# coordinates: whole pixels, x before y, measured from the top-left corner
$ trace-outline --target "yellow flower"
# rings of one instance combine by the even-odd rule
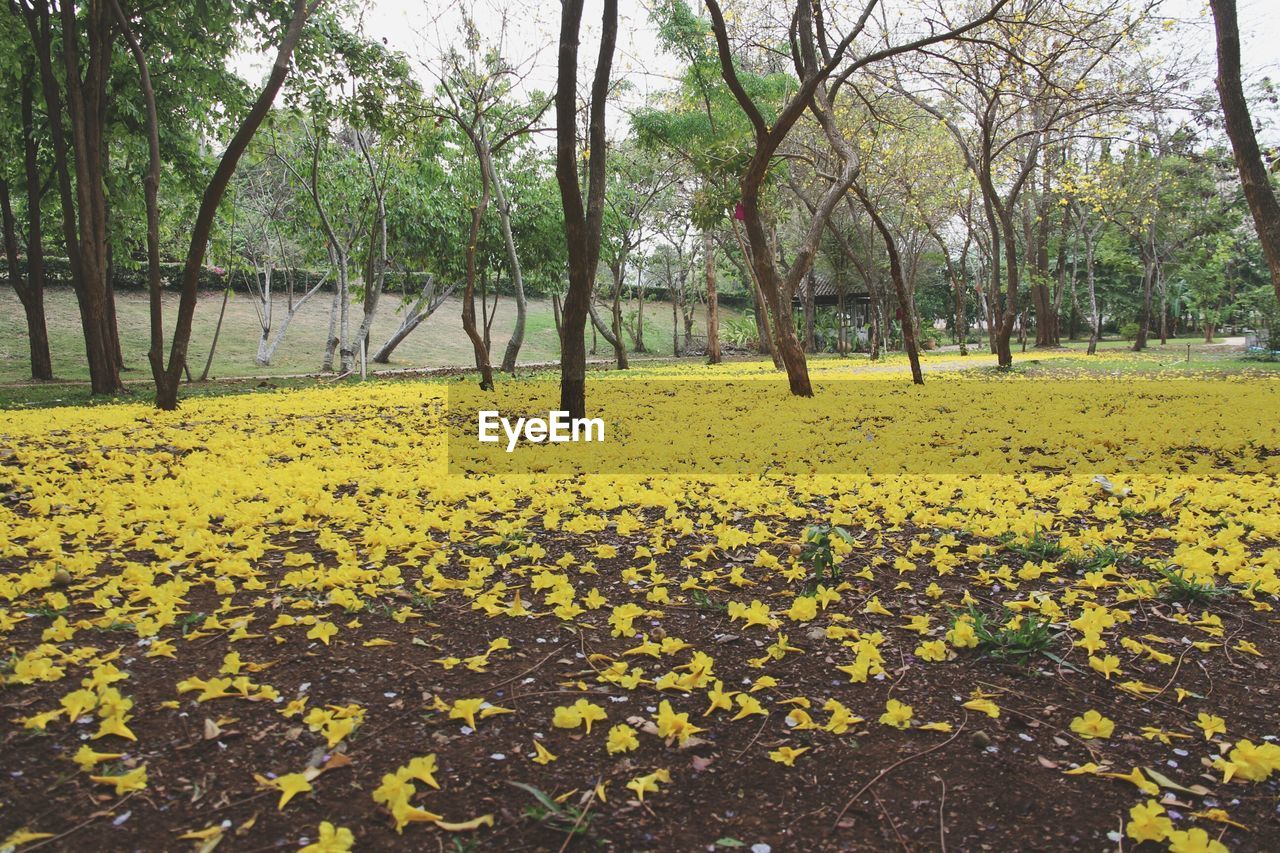
[[[720,680],[716,680],[712,688],[708,692],[709,706],[702,716],[707,716],[717,710],[732,710],[732,697],[736,695],[736,691],[724,691],[724,683]]]
[[[783,764],[788,767],[792,767],[796,758],[805,752],[809,751],[810,747],[794,748],[785,745],[769,752],[769,758],[775,762]]]
[[[879,718],[880,723],[900,729],[909,728],[913,713],[912,707],[902,703],[895,699],[889,699],[886,704],[886,711]]]
[[[793,621],[802,622],[810,621],[817,616],[818,602],[814,597],[808,596],[798,596],[793,602],[787,613],[788,618]]]
[[[281,796],[278,802],[278,811],[283,810],[290,800],[298,794],[314,790],[311,784],[303,773],[290,773],[272,779],[258,774],[253,775],[255,779],[261,787],[281,791]]]
[[[123,753],[99,753],[90,748],[88,745],[82,745],[72,759],[83,770],[88,770],[97,764],[106,761],[118,759],[123,757]]]
[[[963,703],[963,707],[967,709],[987,714],[991,718],[998,718],[1000,715],[1000,707],[990,700],[985,698],[976,698]]]
[[[1254,744],[1248,740],[1240,740],[1235,745],[1225,761],[1218,759],[1214,764],[1224,770],[1226,777],[1225,782],[1236,776],[1251,781],[1265,781],[1273,772],[1280,771],[1280,745],[1272,743]]]
[[[1228,853],[1229,848],[1220,842],[1209,837],[1207,832],[1203,829],[1196,827],[1185,830],[1176,830],[1169,833],[1167,837],[1170,853]]]
[[[851,713],[848,708],[835,699],[829,699],[823,706],[823,710],[829,712],[831,716],[824,729],[838,735],[845,734],[851,726],[864,721],[862,718]]]
[[[544,747],[540,741],[534,740],[535,755],[531,760],[542,765],[546,765],[558,759],[557,757]]]
[[[1214,734],[1226,734],[1226,728],[1225,721],[1220,717],[1201,711],[1196,718],[1196,725],[1200,727],[1204,734],[1205,740],[1210,740]]]
[[[680,745],[684,745],[691,737],[705,730],[694,725],[689,722],[687,713],[675,713],[669,701],[664,700],[660,703],[656,723],[659,736],[667,740],[675,739]]]
[[[354,847],[354,836],[350,829],[340,827],[336,827],[328,821],[322,821],[319,826],[318,837],[316,841],[301,848],[298,853],[346,853]]]
[[[1172,822],[1165,814],[1165,810],[1156,800],[1148,800],[1146,804],[1140,804],[1130,808],[1130,819],[1126,826],[1126,835],[1137,842],[1152,841],[1158,842],[1166,839],[1172,830]]]
[[[637,800],[643,802],[645,793],[658,793],[658,783],[669,784],[671,780],[669,772],[665,769],[657,769],[653,773],[633,778],[625,786],[636,793]]]
[[[624,724],[617,724],[610,729],[607,740],[607,750],[609,754],[632,751],[639,747],[639,741],[635,731],[631,726]]]
[[[1094,656],[1090,656],[1088,660],[1090,667],[1101,674],[1109,681],[1112,674],[1116,674],[1121,672],[1120,661],[1118,657],[1114,655],[1107,655],[1101,658]]]
[[[1159,793],[1159,787],[1153,782],[1147,779],[1138,767],[1134,767],[1129,774],[1111,773],[1099,773],[1098,775],[1105,777],[1129,782],[1137,787],[1142,791],[1150,796],[1157,796]]]
[[[734,721],[739,720],[752,715],[768,715],[761,704],[755,697],[741,693],[736,696],[736,701],[740,709],[736,715],[730,719]]]
[[[324,621],[317,621],[307,634],[306,638],[318,640],[327,646],[331,638],[338,632],[338,628],[331,623]]]
[[[412,758],[408,763],[397,770],[396,775],[402,778],[417,780],[437,790],[441,787],[434,776],[437,769],[437,760],[434,754]]]
[[[449,708],[449,718],[462,720],[471,729],[477,729],[476,717],[483,719],[500,714],[513,713],[512,710],[492,705],[482,698],[456,700]]]
[[[562,706],[555,708],[552,723],[554,727],[570,729],[585,725],[586,733],[590,733],[592,722],[607,719],[607,714],[602,707],[594,704],[585,699],[579,699],[571,706]]]
[[[89,776],[92,781],[101,784],[114,785],[117,796],[129,792],[143,790],[147,788],[147,772],[145,764],[135,769],[122,775],[110,776]]]
[[[946,643],[941,640],[921,642],[915,650],[914,654],[923,660],[932,662],[945,661],[947,658],[947,650]]]
[[[1083,739],[1105,739],[1110,738],[1114,730],[1114,722],[1108,719],[1095,710],[1088,710],[1081,716],[1077,716],[1071,721],[1070,729]]]
[[[971,622],[961,620],[956,622],[946,635],[946,641],[956,648],[976,648],[979,643],[978,638]]]

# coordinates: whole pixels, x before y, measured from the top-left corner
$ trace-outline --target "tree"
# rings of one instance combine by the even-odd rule
[[[157,388],[156,405],[163,410],[176,410],[179,380],[185,367],[198,291],[199,275],[219,205],[241,157],[269,111],[288,74],[291,56],[303,33],[304,25],[321,0],[293,0],[290,17],[285,27],[270,74],[263,88],[226,148],[204,192],[194,225],[181,279],[180,301],[167,366],[163,361],[164,331],[158,284],[158,254],[150,259],[151,305],[151,346],[149,357]],[[158,131],[155,121],[154,96],[147,96],[151,139],[156,140]],[[146,65],[141,51],[134,51],[141,67]],[[158,177],[158,168],[153,161],[151,174]]]
[[[503,54],[506,29],[505,16],[497,42],[486,44],[474,20],[464,15],[461,34],[464,50],[450,49],[445,51],[438,86],[440,95],[435,111],[455,124],[469,142],[497,213],[516,307],[516,320],[501,363],[503,372],[513,373],[524,338],[527,319],[527,302],[523,268],[512,226],[512,206],[506,182],[495,164],[506,147],[533,132],[552,102],[538,94],[528,103],[515,103],[514,91],[526,75],[527,70],[508,61]],[[469,291],[464,293],[464,313],[475,289],[472,281]]]
[[[47,116],[62,211],[63,238],[81,315],[92,394],[112,394],[124,389],[119,375],[122,361],[114,318],[114,298],[111,285],[104,159],[107,151],[105,106],[115,32],[109,3],[93,3],[80,15],[74,2],[62,2],[56,9],[46,0],[19,0],[15,3],[25,22],[36,59]]]
[[[602,224],[602,261],[611,273],[611,322],[606,330],[606,339],[614,346],[616,362],[621,370],[627,366],[623,332],[622,299],[629,264],[652,226],[651,219],[657,208],[669,199],[670,191],[680,177],[677,171],[651,152],[633,145],[622,145],[614,154],[615,168],[610,171],[609,185],[605,195],[605,211]],[[642,315],[637,324],[636,351],[642,352]]]
[[[932,115],[950,131],[978,185],[981,194],[989,256],[988,302],[991,312],[992,337],[1000,367],[1012,366],[1010,341],[1020,314],[1018,302],[1024,264],[1018,247],[1028,242],[1028,226],[1035,217],[1029,211],[1024,223],[1017,214],[1024,190],[1034,187],[1034,177],[1045,150],[1066,138],[1076,124],[1127,103],[1104,71],[1117,46],[1132,36],[1140,15],[1126,15],[1117,1],[1086,9],[1058,0],[1019,0],[994,26],[989,38],[956,41],[949,50],[934,53],[929,63],[910,71],[914,92],[901,77],[894,87]],[[1048,300],[1040,299],[1043,312],[1048,315]],[[1041,229],[1049,224],[1041,214]]]
[[[22,175],[25,192],[26,231],[25,235],[26,261],[24,271],[19,252],[18,221],[15,215],[8,171],[0,171],[0,213],[2,217],[4,249],[10,281],[23,307],[26,320],[32,379],[53,380],[52,364],[45,316],[44,291],[45,286],[42,205],[49,183],[44,177],[34,109],[36,83],[34,68],[15,52],[6,58],[8,65],[2,70],[10,91],[17,90],[19,110],[14,114],[12,100],[0,107],[0,124],[4,129],[4,144],[22,152]],[[10,19],[0,23],[4,29],[12,29],[14,22]],[[5,33],[16,40],[22,36],[17,33]]]
[[[564,232],[568,254],[568,285],[561,324],[561,408],[572,418],[585,418],[585,382],[586,360],[585,327],[600,254],[606,171],[605,113],[610,74],[617,33],[617,0],[604,0],[599,52],[593,78],[589,108],[587,147],[583,155],[587,162],[587,193],[584,201],[578,175],[577,98],[578,50],[583,0],[561,0],[561,24],[555,104],[556,126],[556,173],[564,214]]]
[[[972,21],[893,45],[884,33],[884,46],[859,53],[850,53],[855,40],[865,32],[878,3],[868,0],[843,36],[831,31],[822,4],[808,0],[797,0],[791,13],[788,36],[798,86],[778,111],[775,121],[769,123],[740,80],[724,15],[717,0],[705,0],[715,36],[722,76],[755,131],[755,149],[740,179],[741,203],[753,268],[775,323],[775,338],[793,395],[812,396],[806,360],[790,316],[790,297],[802,277],[809,271],[828,218],[855,178],[861,162],[843,141],[830,118],[840,90],[854,73],[876,62],[956,38],[992,20],[1008,0],[998,0]],[[811,111],[842,158],[840,171],[818,202],[787,272],[781,275],[761,216],[761,193],[777,150],[806,111]]]
[[[1280,208],[1258,145],[1241,78],[1240,40],[1235,0],[1209,0],[1215,23],[1218,67],[1216,82],[1228,136],[1230,140],[1245,197],[1251,211],[1271,276],[1276,298],[1280,301]]]

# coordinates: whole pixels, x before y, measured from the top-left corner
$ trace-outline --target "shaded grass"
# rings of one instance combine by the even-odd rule
[[[261,329],[252,296],[234,292],[229,300],[209,378],[289,376],[319,372],[328,331],[330,295],[322,292],[313,297],[294,318],[271,366],[262,367],[254,362]],[[460,326],[461,299],[451,298],[397,348],[390,363],[379,368],[426,368],[464,367],[473,363],[471,344]],[[55,376],[60,380],[86,381],[88,377],[79,313],[70,287],[51,287],[46,293],[47,325]],[[151,383],[145,355],[149,345],[149,308],[146,293],[117,292],[117,316],[126,367],[125,383]],[[29,355],[24,314],[13,290],[0,291],[0,383],[16,383],[30,380]],[[558,342],[550,299],[531,298],[520,363],[548,362],[558,358]],[[187,364],[196,378],[203,372],[224,297],[221,291],[200,293]],[[670,355],[671,329],[671,303],[646,301],[646,343],[660,355]],[[493,363],[499,363],[515,321],[514,299],[502,297],[492,327]],[[400,325],[398,294],[384,295],[370,338],[379,346]],[[277,329],[287,309],[287,298],[278,294],[273,304]],[[165,294],[164,309],[170,325],[177,310],[177,294]],[[603,358],[612,354],[608,344],[600,337],[597,352]],[[725,320],[737,316],[737,311],[721,308]],[[359,323],[358,306],[353,306],[352,323]],[[700,314],[694,333],[701,333],[704,319]]]

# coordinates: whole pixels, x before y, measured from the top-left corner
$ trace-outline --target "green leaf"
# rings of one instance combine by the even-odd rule
[[[547,794],[534,786],[522,782],[509,781],[509,784],[522,789],[534,796],[548,811],[554,814],[560,813],[561,809],[560,805]]]

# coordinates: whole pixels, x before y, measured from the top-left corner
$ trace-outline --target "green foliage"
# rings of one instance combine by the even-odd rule
[[[523,816],[530,818],[551,829],[569,836],[569,840],[578,837],[588,837],[592,835],[591,825],[595,816],[583,808],[559,803],[543,791],[529,784],[511,781],[510,784],[527,792],[535,798],[537,804],[526,807],[522,812]]]
[[[1028,560],[1053,561],[1060,559],[1066,552],[1056,539],[1041,530],[1036,530],[1032,538],[1024,542],[1019,542],[1013,534],[1007,534],[999,539],[1006,549]]]
[[[1156,570],[1165,581],[1160,591],[1160,596],[1163,600],[1180,603],[1189,603],[1206,604],[1234,594],[1239,591],[1234,586],[1220,586],[1211,580],[1198,580],[1186,574],[1184,570],[1175,566],[1165,566]]]
[[[837,539],[851,545],[854,538],[842,527],[825,524],[807,526],[803,533],[800,559],[810,567],[810,573],[806,584],[811,588],[826,582],[838,582],[842,576],[838,558],[833,547],[833,542]]]
[[[692,220],[702,230],[723,222],[738,200],[738,182],[755,150],[755,132],[723,80],[709,23],[694,14],[685,0],[661,0],[650,10],[663,48],[687,63],[678,92],[662,107],[645,107],[632,114],[632,126],[640,145],[686,160],[699,179],[692,198]],[[745,90],[761,108],[767,122],[772,122],[795,83],[789,74],[755,74],[749,69],[739,67],[736,72]]]
[[[758,333],[753,313],[749,311],[742,316],[724,321],[720,326],[720,335],[722,342],[739,349],[746,349],[758,343]]]
[[[979,651],[994,659],[1025,662],[1037,654],[1045,654],[1052,646],[1055,637],[1048,622],[1035,613],[1015,614],[1005,608],[999,615],[991,615],[970,604],[963,614],[972,625],[977,638]],[[953,613],[953,628],[961,616]]]
[[[1081,574],[1131,562],[1132,558],[1125,552],[1112,546],[1093,546],[1087,551],[1083,553],[1068,553],[1064,561],[1064,566],[1077,574]]]

